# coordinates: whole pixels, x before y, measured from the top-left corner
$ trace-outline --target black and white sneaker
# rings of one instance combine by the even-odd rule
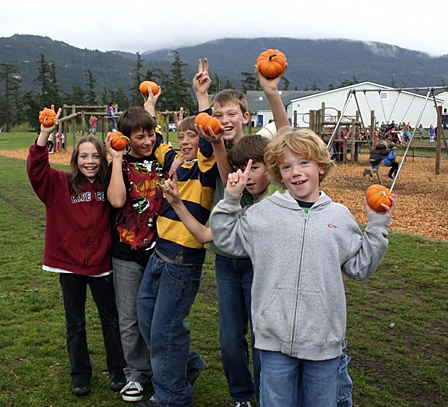
[[[131,401],[129,402],[139,401],[143,399],[143,389],[142,385],[138,382],[134,381],[128,381],[126,385],[122,388],[120,392],[124,401]]]

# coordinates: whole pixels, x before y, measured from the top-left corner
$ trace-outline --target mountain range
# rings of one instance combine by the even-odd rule
[[[370,81],[389,86],[402,87],[423,87],[444,85],[448,84],[448,55],[433,57],[425,53],[406,49],[384,43],[326,39],[318,40],[310,40],[286,38],[262,38],[250,39],[240,38],[214,40],[200,45],[140,53],[143,64],[141,74],[156,67],[167,73],[172,69],[173,51],[177,51],[182,62],[188,64],[183,68],[186,79],[192,78],[197,68],[197,59],[208,57],[210,64],[210,74],[214,80],[217,74],[223,83],[228,80],[237,88],[241,88],[242,72],[253,72],[253,66],[259,54],[268,48],[279,49],[288,57],[288,68],[285,75],[290,82],[289,90],[317,87],[325,91],[330,87],[337,87],[347,81]],[[86,86],[86,69],[91,71],[96,81],[97,92],[107,88],[128,93],[134,82],[137,55],[119,50],[104,52],[96,50],[80,49],[63,42],[40,36],[16,34],[10,37],[0,37],[0,62],[17,65],[22,76],[21,94],[30,91],[37,92],[40,84],[36,81],[41,53],[47,62],[54,61],[59,85],[66,92],[71,93],[73,86]]]

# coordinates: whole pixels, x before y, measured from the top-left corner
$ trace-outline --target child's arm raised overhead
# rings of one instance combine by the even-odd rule
[[[118,151],[112,148],[110,137],[109,133],[105,141],[106,148],[108,152],[112,158],[112,165],[110,182],[107,191],[107,199],[114,208],[121,208],[125,205],[127,197],[126,193],[126,189],[123,177],[122,163],[125,149]]]
[[[173,172],[173,179],[167,179],[164,184],[159,184],[162,188],[165,194],[165,197],[168,202],[173,208],[183,224],[198,242],[204,244],[212,241],[213,239],[212,234],[210,229],[197,221],[187,208],[180,198],[177,185],[177,173]]]
[[[283,75],[287,68],[287,64],[285,70],[282,74],[276,77],[271,79],[267,78],[261,74],[256,64],[255,67],[255,72],[257,76],[261,86],[267,98],[271,108],[276,126],[277,133],[281,128],[286,127],[290,127],[290,124],[278,89],[280,80],[281,80]]]
[[[152,91],[151,87],[148,87],[148,95],[141,93],[144,101],[144,106],[145,110],[149,112],[152,117],[154,118],[156,117],[156,113],[155,106],[159,97],[161,94],[161,88],[159,85],[159,90],[157,94],[155,96],[152,92]]]

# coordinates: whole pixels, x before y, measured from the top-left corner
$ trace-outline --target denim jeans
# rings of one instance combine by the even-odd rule
[[[252,327],[251,312],[251,292],[253,276],[252,264],[250,258],[238,259],[222,256],[217,254],[215,264],[218,298],[219,321],[220,327],[220,343],[224,370],[227,380],[230,393],[235,402],[251,401],[255,395],[258,400],[260,380],[260,361],[259,350],[254,347],[254,337],[252,333],[252,357],[254,373],[253,379],[249,365],[249,350],[246,336],[248,332],[248,322]]]
[[[92,366],[90,361],[86,336],[86,329],[85,310],[87,286],[89,286],[99,314],[106,353],[106,360],[109,373],[113,379],[123,379],[123,369],[125,364],[120,336],[112,275],[101,277],[93,277],[68,273],[60,273],[60,280],[64,304],[66,323],[66,342],[71,368],[71,376],[75,384],[90,382],[92,375]]]
[[[339,370],[339,365],[340,357],[328,360],[320,361],[313,361],[295,358],[278,352],[262,351],[260,353],[261,365],[260,407],[294,407],[301,405],[308,407],[337,407],[337,378]]]
[[[137,312],[137,296],[141,281],[143,277],[144,267],[135,262],[126,261],[116,258],[112,258],[114,282],[119,319],[120,330],[123,349],[126,366],[124,370],[127,381],[136,381],[143,384],[149,381],[151,376],[150,354],[147,344],[142,336],[138,325]]]
[[[347,341],[343,340],[342,346],[343,352],[339,360],[338,383],[338,398],[337,407],[353,407],[352,399],[352,395],[353,383],[351,378],[348,373],[347,367],[349,362],[351,358],[344,352],[347,345]]]
[[[153,375],[152,381],[155,393],[153,398],[162,407],[190,407],[193,403],[192,384],[206,365],[199,355],[194,352],[190,351],[190,327],[186,320],[199,288],[202,270],[202,266],[186,266],[170,264],[153,254],[148,262],[138,295],[138,318],[141,331],[145,339],[150,346]]]

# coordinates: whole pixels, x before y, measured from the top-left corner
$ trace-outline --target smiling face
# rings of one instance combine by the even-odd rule
[[[182,153],[186,161],[196,160],[199,146],[199,137],[197,133],[193,130],[185,129],[187,130],[180,131],[178,136],[180,153]]]
[[[91,180],[95,179],[100,171],[101,167],[101,162],[100,155],[97,150],[94,144],[90,142],[84,142],[79,145],[78,150],[78,156],[77,163],[79,171],[86,177]]]
[[[141,158],[148,157],[152,154],[153,150],[156,140],[156,135],[154,130],[149,131],[147,130],[137,129],[132,131],[130,135],[130,149],[129,154],[136,158]]]
[[[253,195],[259,197],[265,194],[270,184],[270,180],[269,180],[266,167],[264,163],[259,161],[254,161],[252,164],[251,169],[249,173],[247,182],[246,187],[247,191]]]
[[[240,106],[237,103],[229,102],[224,105],[217,103],[213,104],[214,110],[214,115],[220,122],[225,129],[224,139],[228,145],[234,145],[244,136],[244,127],[248,122],[250,114],[247,112],[243,113]]]
[[[283,155],[281,164],[279,166],[280,173],[282,178],[281,181],[289,191],[293,198],[305,202],[316,202],[319,196],[319,181],[320,175],[325,173],[325,169],[318,164],[317,162],[308,160],[307,158],[295,155],[290,149],[286,149]]]

